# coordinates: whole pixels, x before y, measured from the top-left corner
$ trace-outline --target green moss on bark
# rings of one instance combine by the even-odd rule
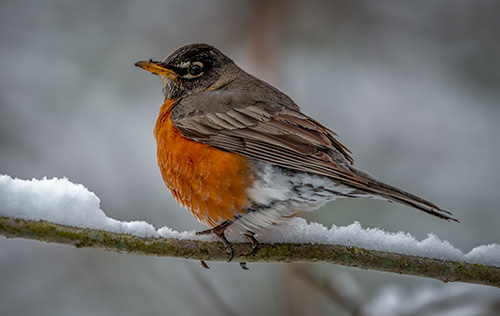
[[[286,263],[299,262],[316,262],[331,263],[364,269],[390,272],[438,279],[447,282],[464,282],[488,285],[500,287],[500,268],[496,267],[460,262],[455,262],[368,250],[360,248],[337,245],[307,244],[261,244],[256,254],[250,257],[237,255],[249,253],[251,249],[249,244],[234,243],[233,247],[236,254],[233,262],[282,262]],[[8,238],[23,238],[72,245],[78,248],[96,248],[115,252],[145,255],[166,256],[188,259],[211,261],[227,261],[228,255],[221,243],[160,238],[140,237],[85,228],[78,228],[37,221],[30,221],[5,217],[0,217],[0,234]]]

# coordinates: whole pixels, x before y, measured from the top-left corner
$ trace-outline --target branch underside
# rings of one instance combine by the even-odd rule
[[[356,247],[337,245],[315,244],[279,243],[275,244],[260,244],[258,250],[253,256],[243,256],[235,255],[233,262],[278,262],[285,263],[306,262],[329,263],[371,270],[375,270],[437,279],[446,282],[462,282],[480,284],[500,287],[500,267],[496,267],[470,263],[450,261],[363,249]],[[96,248],[114,252],[156,256],[164,256],[207,261],[227,261],[228,255],[224,246],[219,242],[210,242],[164,238],[140,237],[86,228],[78,228],[45,222],[24,220],[5,217],[0,217],[0,234],[8,238],[23,238],[41,241],[72,245],[78,248]],[[232,243],[235,254],[247,254],[253,249],[250,243]]]

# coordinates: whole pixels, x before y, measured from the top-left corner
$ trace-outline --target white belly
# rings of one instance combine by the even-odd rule
[[[354,194],[354,189],[335,182],[329,178],[322,176],[301,172],[296,172],[263,162],[256,162],[253,167],[255,179],[252,186],[246,190],[247,196],[253,206],[244,214],[235,220],[234,225],[231,226],[231,230],[237,227],[245,231],[256,232],[263,228],[281,223],[301,212],[306,212],[315,210],[323,206],[330,201],[343,197],[354,197],[359,195]]]

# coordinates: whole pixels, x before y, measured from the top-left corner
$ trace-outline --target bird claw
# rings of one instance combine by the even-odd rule
[[[230,221],[226,221],[221,224],[210,229],[202,231],[196,233],[196,235],[202,235],[215,234],[222,242],[225,248],[229,255],[228,263],[232,261],[234,257],[234,251],[232,246],[225,236],[225,230],[233,223]],[[250,241],[252,249],[249,253],[242,255],[246,257],[254,255],[258,249],[259,243],[252,234],[244,234],[245,237]],[[248,269],[246,262],[240,262],[240,267],[245,270],[249,270]],[[199,261],[203,268],[209,269],[208,265],[203,261]]]
[[[231,262],[234,256],[234,252],[232,246],[229,242],[225,236],[224,231],[233,223],[230,221],[226,221],[213,228],[199,232],[196,233],[196,235],[200,235],[215,234],[222,242],[226,250],[229,254],[229,258],[227,262]]]
[[[244,234],[245,237],[250,241],[252,249],[249,253],[242,255],[246,257],[250,256],[253,256],[257,251],[260,243],[258,241],[253,235],[254,234]]]
[[[200,263],[202,267],[206,269],[210,269],[210,268],[206,263],[205,261],[201,260]]]
[[[249,269],[246,264],[246,262],[240,262],[239,264],[242,269],[245,270],[249,270]]]

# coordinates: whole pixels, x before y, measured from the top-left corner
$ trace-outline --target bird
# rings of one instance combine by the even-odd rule
[[[303,212],[313,211],[338,198],[374,198],[402,204],[445,220],[458,222],[453,214],[422,198],[382,182],[355,168],[351,152],[338,139],[338,135],[315,119],[303,113],[297,104],[287,95],[271,85],[244,71],[235,62],[212,45],[201,43],[194,43],[180,47],[162,61],[147,60],[135,62],[135,65],[159,77],[162,81],[164,98],[154,129],[157,148],[157,161],[163,180],[179,204],[190,211],[198,221],[210,228],[197,234],[214,234],[222,241],[231,262],[234,252],[231,244],[226,237],[226,231],[236,232],[246,237],[252,245],[252,255],[257,250],[259,243],[255,235],[264,229],[287,222],[291,218]],[[245,270],[247,265],[240,263]]]

